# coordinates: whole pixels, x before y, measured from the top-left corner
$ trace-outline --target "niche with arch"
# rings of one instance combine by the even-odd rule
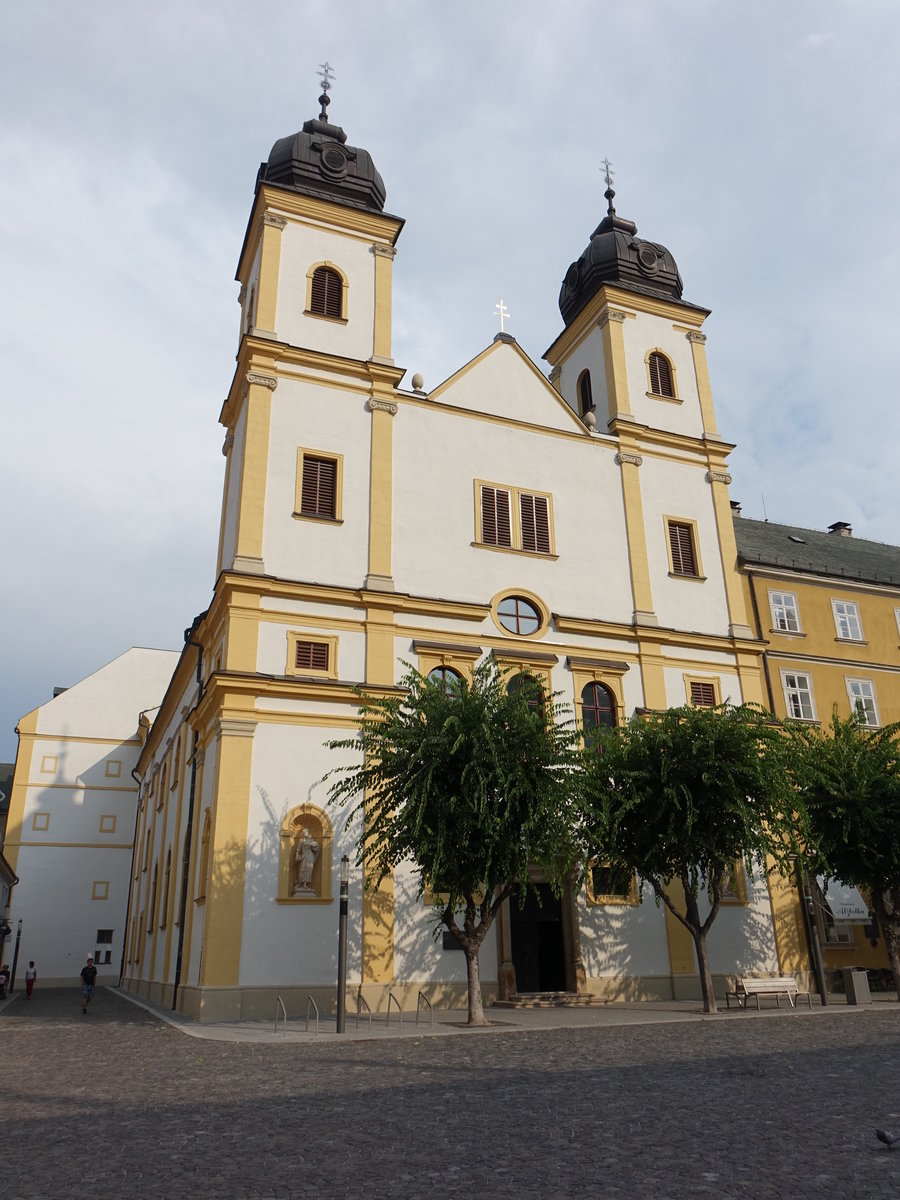
[[[329,903],[332,899],[332,874],[333,828],[327,814],[315,805],[306,803],[291,809],[282,822],[280,837],[279,882],[277,899],[279,903]]]

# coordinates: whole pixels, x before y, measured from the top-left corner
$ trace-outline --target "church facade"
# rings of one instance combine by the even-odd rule
[[[568,701],[581,723],[624,722],[636,709],[761,699],[760,642],[752,635],[738,574],[726,466],[730,446],[717,432],[701,330],[708,310],[685,300],[673,255],[610,209],[566,274],[559,302],[565,327],[547,351],[550,380],[505,333],[430,393],[392,360],[391,279],[403,222],[385,211],[385,188],[367,151],[350,146],[323,106],[319,116],[276,144],[261,169],[237,269],[243,317],[235,374],[221,414],[226,461],[217,580],[211,606],[196,622],[138,761],[139,807],[124,973],[126,987],[203,1019],[270,1014],[277,993],[297,1012],[308,994],[331,1004],[336,970],[336,874],[342,854],[353,856],[360,831],[327,804],[323,775],[337,763],[324,744],[354,728],[358,685],[375,694],[394,691],[408,662],[424,673],[465,674],[483,657],[527,673]],[[693,994],[696,984],[693,948],[679,925],[600,869],[583,890],[523,911],[509,904],[482,954],[481,973],[488,995],[559,989],[634,998]],[[372,891],[359,871],[351,877],[350,981],[376,1010],[391,992],[414,1006],[419,989],[439,1003],[460,1003],[465,991],[464,957],[434,938],[434,918],[410,866]],[[766,881],[740,879],[711,940],[715,972],[780,969],[770,894]]]

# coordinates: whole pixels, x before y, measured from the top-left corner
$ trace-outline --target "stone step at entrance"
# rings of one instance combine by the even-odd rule
[[[587,1006],[593,1004],[602,1004],[607,1002],[590,993],[562,992],[536,992],[520,994],[511,999],[501,1000],[495,1000],[491,1007],[505,1009],[543,1008]]]

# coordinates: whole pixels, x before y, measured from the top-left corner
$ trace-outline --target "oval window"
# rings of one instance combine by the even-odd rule
[[[507,596],[499,602],[497,609],[497,618],[501,626],[509,632],[519,635],[535,634],[542,624],[542,618],[538,609],[528,600],[520,596]]]

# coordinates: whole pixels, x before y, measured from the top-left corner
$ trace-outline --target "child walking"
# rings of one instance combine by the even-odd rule
[[[26,998],[31,998],[37,976],[37,974],[34,960],[30,960],[25,972],[26,992]]]

